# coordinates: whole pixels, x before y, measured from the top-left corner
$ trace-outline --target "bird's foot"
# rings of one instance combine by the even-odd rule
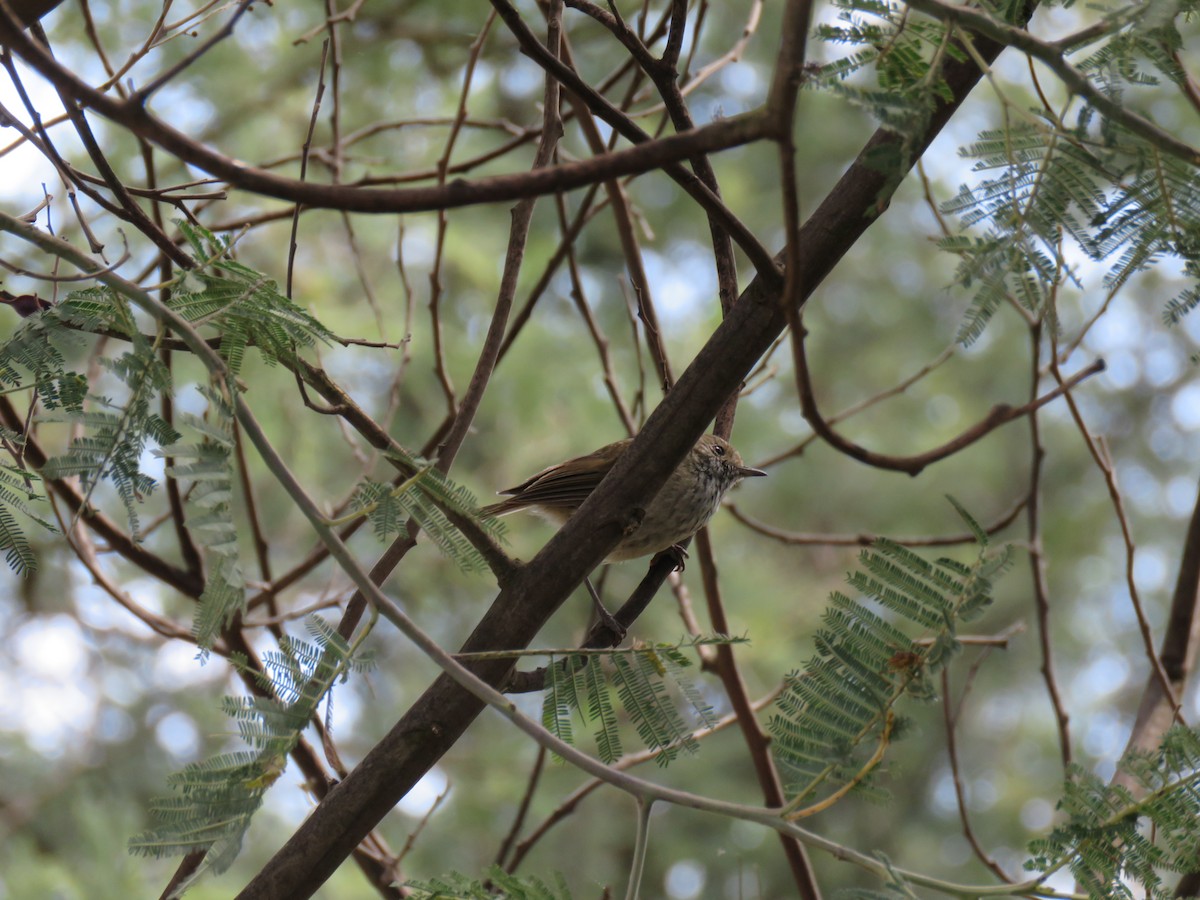
[[[661,557],[666,557],[674,562],[674,566],[673,571],[680,572],[684,571],[686,561],[689,557],[687,550],[679,544],[675,544],[670,547],[655,554],[651,562],[652,566]]]

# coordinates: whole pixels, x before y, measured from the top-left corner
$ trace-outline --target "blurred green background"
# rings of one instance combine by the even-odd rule
[[[194,647],[160,640],[97,588],[58,538],[37,535],[38,574],[6,580],[0,614],[0,897],[121,898],[158,895],[176,862],[128,857],[126,840],[147,826],[147,805],[181,765],[239,745],[216,701],[241,689],[222,660],[196,661]],[[953,350],[925,379],[838,426],[853,441],[891,454],[913,453],[949,439],[998,404],[1030,399],[1030,337],[1024,321],[1006,307],[969,348],[954,343],[970,296],[949,286],[956,262],[934,246],[941,233],[920,179],[909,177],[887,211],[816,292],[804,312],[813,377],[827,416],[888,389]],[[1104,267],[1075,256],[1079,283],[1058,295],[1064,346],[1104,308],[1064,368],[1068,374],[1102,356],[1109,368],[1076,392],[1084,417],[1110,453],[1138,549],[1133,574],[1152,626],[1161,627],[1196,490],[1200,394],[1194,364],[1200,319],[1165,327],[1161,311],[1184,277],[1168,259],[1107,298]],[[1105,484],[1062,400],[1041,411],[1043,539],[1056,675],[1068,709],[1075,760],[1107,777],[1123,747],[1148,669],[1126,585],[1125,547]],[[446,415],[429,314],[438,216],[354,216],[352,238],[340,213],[307,210],[300,218],[293,297],[340,335],[403,343],[398,349],[322,348],[319,358],[333,376],[407,446],[419,450]],[[1024,516],[997,536],[1017,544],[1016,560],[978,634],[1016,630],[1007,650],[967,649],[950,673],[956,697],[970,677],[957,735],[969,810],[979,840],[1012,875],[1019,875],[1026,842],[1050,827],[1063,774],[1054,721],[1044,685]],[[1027,494],[1033,448],[1024,419],[914,477],[867,468],[814,441],[729,497],[744,515],[786,531],[833,535],[933,536],[964,531],[945,495],[950,493],[986,525]],[[430,117],[439,122],[381,128],[346,148],[339,180],[350,182],[436,167],[484,14],[480,4],[442,1],[364,5],[339,31],[338,126],[343,137],[376,124]],[[597,353],[560,267],[497,373],[451,475],[483,499],[551,463],[625,436],[604,385]],[[326,15],[318,4],[255,7],[229,39],[155,98],[153,109],[178,128],[235,156],[295,175],[318,79],[322,34],[294,44]],[[754,533],[723,512],[710,526],[732,629],[752,642],[736,651],[752,696],[764,696],[807,658],[826,598],[854,564],[857,548],[840,543],[789,546]],[[537,749],[498,717],[487,713],[380,828],[393,848],[402,847],[438,793],[446,793],[400,866],[406,878],[481,871],[494,857],[521,800]],[[885,808],[852,797],[804,824],[834,840],[958,882],[990,880],[961,833],[939,704],[907,704],[912,726],[891,751],[881,782],[895,797]],[[627,185],[665,345],[678,374],[720,321],[706,219],[667,177],[652,173]],[[649,897],[790,897],[794,890],[774,835],[748,825],[665,807],[656,811],[645,885]],[[508,204],[449,212],[440,272],[445,369],[461,398],[491,315],[508,235]],[[244,375],[250,404],[308,490],[332,509],[365,471],[385,473],[363,444],[300,404],[291,375],[252,362]],[[612,790],[598,790],[533,848],[521,871],[562,872],[579,898],[622,889],[635,829],[632,803]],[[589,306],[607,340],[621,394],[640,416],[662,398],[630,314],[631,290],[610,211],[601,210],[574,246]],[[425,688],[436,669],[386,624],[370,636],[378,668],[334,690],[330,720],[342,757],[352,766]],[[451,160],[469,160],[506,142],[510,131],[540,123],[541,76],[498,23],[485,41],[469,92],[469,116]],[[466,575],[422,543],[385,586],[412,617],[449,647],[464,639],[496,591],[488,577]],[[797,145],[803,212],[814,209],[875,127],[868,117],[839,99],[814,92],[801,96]],[[752,466],[774,459],[806,439],[785,342],[764,363],[740,403],[733,441]],[[777,47],[779,4],[768,4],[744,52],[688,95],[697,123],[751,109],[764,100]],[[773,252],[784,246],[776,151],[764,143],[713,157],[724,198]],[[192,890],[194,898],[231,897],[291,833],[313,804],[293,768],[271,791],[233,870]],[[283,282],[291,221],[285,204],[234,192],[198,213],[205,225],[241,235],[240,219],[279,214],[237,238],[239,259]],[[740,734],[731,728],[705,741],[700,755],[645,774],[683,788],[748,803],[760,797]],[[929,191],[939,202],[976,177],[955,149],[1001,121],[993,91],[983,84],[924,158]],[[249,467],[277,573],[298,561],[316,544],[304,521],[253,458]],[[117,60],[141,44],[160,7],[127,0],[91,8],[102,42]],[[3,156],[5,209],[22,212],[59,189],[47,164],[18,150]],[[575,61],[592,84],[605,79],[625,58],[608,35],[582,16],[567,14]],[[93,82],[104,78],[75,6],[68,3],[45,21],[57,55]],[[523,305],[561,239],[553,198],[542,198],[535,215],[516,303]],[[728,52],[748,20],[750,5],[708,4],[693,71]],[[191,605],[109,555],[103,564],[137,602],[186,624]],[[549,763],[527,817],[536,826],[583,782],[576,770]],[[130,183],[144,180],[143,160],[131,137],[93,117],[107,156]],[[347,580],[326,564],[280,600],[287,610],[343,594]],[[632,636],[670,641],[684,634],[675,599],[665,588]],[[589,606],[580,592],[539,637],[541,647],[578,642]],[[197,45],[183,34],[148,53],[125,77],[141,84]],[[507,519],[511,552],[529,559],[551,532],[532,516]],[[876,886],[861,870],[814,852],[821,887]],[[1155,99],[1157,122],[1196,139],[1195,113],[1169,97]],[[351,863],[317,893],[330,900],[372,893]],[[528,168],[533,144],[464,173],[471,178]],[[177,362],[179,407],[198,410],[200,368]],[[605,575],[605,596],[620,599],[644,571],[628,562]],[[1023,59],[1003,57],[996,72],[1017,99],[1028,91]],[[364,528],[351,546],[369,564],[383,548]],[[160,184],[197,177],[158,154]],[[681,577],[706,627],[697,565]],[[177,555],[169,529],[155,530],[146,543],[171,559]],[[577,128],[567,123],[562,157],[588,153]],[[330,144],[332,95],[327,93],[315,145]],[[718,714],[729,712],[715,678],[701,681]],[[48,87],[28,76],[43,114],[55,110]],[[1058,10],[1034,25],[1057,30],[1077,14]],[[97,216],[103,239],[119,247],[117,224]],[[330,178],[328,154],[310,163],[313,180]],[[76,141],[60,126],[61,150],[83,161]],[[59,195],[52,209],[68,235],[72,224]],[[146,521],[164,509],[161,493],[146,499]],[[813,42],[812,58],[831,59],[841,50]],[[151,250],[133,243],[133,274]],[[5,257],[19,263],[24,248],[4,244]],[[18,275],[5,277],[8,290],[30,289]],[[21,108],[5,84],[4,107]],[[533,3],[521,11],[540,28]]]

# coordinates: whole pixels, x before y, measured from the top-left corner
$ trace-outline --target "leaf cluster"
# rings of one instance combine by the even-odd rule
[[[56,530],[53,525],[35,513],[32,505],[45,499],[36,489],[41,480],[36,474],[16,466],[0,465],[0,550],[4,550],[6,562],[13,571],[22,574],[36,572],[37,560],[26,535],[14,513],[19,513],[32,520],[51,533]],[[4,436],[6,440],[16,440],[15,437]]]
[[[1013,302],[1034,316],[1052,316],[1056,288],[1075,277],[1067,263],[1062,241],[1068,238],[1096,262],[1111,260],[1104,282],[1111,292],[1164,257],[1178,257],[1192,281],[1200,280],[1200,191],[1193,161],[1173,156],[1079,100],[1072,120],[1048,107],[1010,110],[1003,128],[983,130],[976,142],[959,150],[964,158],[975,160],[974,171],[989,174],[974,185],[962,185],[957,196],[942,205],[943,212],[959,215],[966,227],[981,226],[982,234],[946,237],[939,246],[961,260],[953,282],[973,292],[958,338],[967,345],[976,340],[1002,303]],[[962,58],[965,49],[943,23],[914,13],[903,5],[875,0],[839,0],[838,23],[818,25],[815,33],[826,42],[851,45],[856,50],[822,66],[814,83],[869,111],[881,124],[904,136],[923,128],[935,102],[946,94],[938,69],[946,58]],[[1186,88],[1188,76],[1177,58],[1184,43],[1177,22],[1195,14],[1195,0],[1152,0],[1104,12],[1086,49],[1077,52],[1072,64],[1106,96],[1129,107],[1132,93],[1166,83]],[[1200,302],[1200,289],[1192,285],[1167,302],[1163,317],[1172,325]],[[908,155],[902,143],[885,147],[874,163],[886,171]],[[1018,22],[1021,3],[998,4],[990,11],[1004,21]]]
[[[1067,865],[1077,882],[1089,896],[1116,898],[1148,897],[1161,900],[1174,896],[1173,890],[1164,883],[1161,873],[1194,871],[1200,864],[1200,844],[1195,826],[1200,817],[1200,731],[1177,725],[1168,731],[1156,752],[1132,752],[1123,758],[1117,771],[1128,777],[1129,788],[1119,779],[1109,784],[1076,765],[1071,769],[1059,807],[1069,818],[1047,837],[1032,843],[1026,869],[1045,872]]]
[[[272,280],[231,258],[232,244],[183,221],[178,225],[195,253],[197,265],[164,290],[168,305],[196,328],[214,331],[213,343],[227,364],[201,391],[207,402],[204,415],[180,415],[177,421],[185,436],[154,410],[162,397],[173,395],[175,387],[162,351],[167,332],[145,335],[129,300],[111,286],[74,292],[62,302],[28,318],[14,336],[0,346],[0,381],[16,389],[34,389],[44,410],[36,420],[68,424],[80,433],[61,454],[49,459],[40,472],[43,478],[79,477],[89,497],[102,482],[110,483],[123,503],[136,537],[139,504],[157,483],[141,469],[148,450],[167,461],[166,476],[186,485],[186,528],[205,553],[205,584],[194,616],[193,635],[204,656],[244,608],[245,592],[234,507],[237,458],[234,401],[247,348],[256,347],[267,363],[293,364],[300,349],[330,338],[333,333],[282,295]],[[364,659],[332,628],[314,616],[308,623],[313,642],[281,639],[278,651],[264,653],[259,695],[226,699],[222,705],[250,749],[226,753],[188,767],[169,780],[176,794],[153,803],[154,826],[131,841],[131,851],[158,856],[203,851],[203,869],[224,870],[238,854],[244,833],[265,792],[284,769],[289,754],[335,680],[364,665]],[[398,487],[368,484],[354,498],[360,513],[371,515],[381,535],[397,529],[408,516],[466,571],[485,569],[484,559],[451,522],[456,516],[476,521],[488,535],[499,537],[502,527],[492,519],[481,518],[473,496],[428,464],[406,457],[399,462],[414,475]],[[30,514],[38,476],[16,455],[13,465],[0,468],[0,545],[14,568],[32,567],[33,555],[13,513]],[[100,357],[106,375],[121,386],[122,396],[114,400],[68,368],[68,359],[83,332],[120,340],[130,348],[114,358]],[[19,452],[20,435],[10,435],[7,446]]]
[[[402,885],[409,892],[405,895],[418,900],[494,900],[497,896],[516,900],[569,900],[572,896],[563,876],[556,872],[555,883],[551,885],[534,875],[521,877],[506,872],[498,866],[492,866],[483,881],[457,872],[427,881],[407,881]]]
[[[68,423],[82,429],[84,433],[74,439],[64,453],[50,459],[42,469],[42,477],[50,479],[78,476],[89,496],[103,480],[110,483],[123,503],[132,531],[138,533],[138,507],[142,499],[156,488],[157,481],[141,470],[142,457],[151,442],[160,445],[177,440],[179,436],[173,427],[153,410],[152,403],[161,392],[172,390],[170,372],[150,344],[139,336],[132,339],[132,349],[114,359],[102,359],[103,365],[123,383],[128,393],[122,403],[104,396],[92,395],[90,408],[66,408],[41,414],[38,421]]]
[[[966,226],[984,225],[982,236],[950,236],[939,245],[961,259],[954,281],[974,292],[958,338],[968,344],[979,336],[997,308],[1012,299],[1032,315],[1054,315],[1052,299],[1059,285],[1074,277],[1064,258],[1063,241],[1068,237],[1094,261],[1110,261],[1104,283],[1112,294],[1132,277],[1167,256],[1180,257],[1188,274],[1200,276],[1200,194],[1193,167],[1126,134],[1120,147],[1104,148],[1081,127],[1068,136],[1044,122],[1027,122],[1002,130],[987,131],[960,153],[976,160],[975,171],[997,171],[975,186],[962,186],[956,198],[942,205],[945,212],[959,215]],[[1200,294],[1193,285],[1167,303],[1164,318],[1173,325],[1200,301]]]
[[[234,475],[234,420],[226,386],[226,394],[212,388],[201,389],[209,402],[205,418],[189,415],[181,416],[180,423],[199,433],[199,442],[176,441],[158,450],[156,454],[170,460],[166,473],[171,477],[191,481],[191,488],[187,494],[189,528],[201,541],[207,552],[208,569],[203,592],[193,620],[193,634],[200,648],[209,649],[222,629],[245,609],[245,584],[240,563],[237,527],[233,517]]]
[[[73,292],[59,303],[28,317],[14,334],[0,345],[0,381],[12,390],[32,389],[43,410],[37,417],[38,422],[69,424],[81,432],[62,453],[49,459],[39,475],[49,480],[77,476],[89,499],[102,481],[110,483],[123,505],[134,536],[138,536],[138,509],[143,498],[154,490],[157,481],[142,470],[142,459],[148,447],[177,444],[181,435],[154,410],[154,400],[173,391],[171,372],[158,353],[164,334],[144,335],[129,301],[110,286],[98,286]],[[240,370],[247,346],[257,346],[269,363],[292,358],[298,347],[329,339],[330,331],[280,294],[273,281],[230,258],[231,245],[203,229],[181,221],[178,225],[195,252],[201,265],[185,274],[168,294],[171,306],[196,326],[211,326],[219,331],[218,348],[234,374]],[[26,505],[38,496],[30,490],[23,501],[7,479],[0,480],[0,545],[15,570],[29,569],[33,555],[13,513],[20,512],[45,525]],[[123,396],[113,399],[68,365],[84,333],[112,337],[128,343],[130,348],[116,357],[100,356],[99,363],[121,387]],[[214,544],[220,561],[210,592],[223,594],[215,622],[227,619],[232,600],[224,586],[233,583],[227,543]],[[194,450],[206,460],[192,465],[196,477],[212,478],[220,439],[210,434],[206,447]],[[10,474],[30,486],[39,476],[17,458]],[[179,444],[172,456],[184,456],[192,450]],[[206,516],[213,515],[212,493],[208,491]],[[200,626],[200,634],[211,631],[212,622]]]
[[[384,540],[400,535],[410,535],[407,519],[427,535],[434,544],[463,571],[468,573],[487,571],[487,561],[450,519],[446,513],[475,521],[491,538],[502,539],[506,529],[496,517],[483,515],[475,497],[467,488],[452,481],[430,463],[413,457],[399,455],[394,451],[390,454],[403,470],[414,473],[396,486],[368,479],[358,485],[350,501],[351,513],[368,517],[378,538]]]
[[[157,857],[202,852],[205,858],[191,878],[209,870],[219,873],[233,863],[245,833],[267,790],[286,769],[288,755],[335,681],[371,663],[321,618],[314,615],[305,620],[312,641],[284,637],[277,650],[263,653],[264,673],[254,672],[263,693],[249,697],[225,697],[221,708],[236,724],[238,732],[251,749],[226,753],[189,765],[168,780],[177,795],[156,799],[151,806],[152,827],[131,839],[129,847],[132,853]]]
[[[1151,86],[1160,84],[1163,78],[1178,86],[1185,86],[1188,76],[1177,56],[1184,43],[1176,23],[1180,19],[1192,16],[1197,8],[1194,0],[1159,0],[1156,2],[1127,4],[1106,12],[1099,23],[1107,40],[1078,62],[1079,69],[1093,77],[1101,88],[1115,99],[1122,99],[1126,86]]]
[[[974,171],[990,173],[975,185],[965,185],[941,210],[960,216],[965,227],[981,226],[983,235],[946,237],[939,246],[961,259],[954,281],[974,293],[958,338],[968,344],[977,338],[1002,303],[1012,301],[1032,315],[1054,317],[1054,296],[1061,283],[1077,279],[1068,263],[1063,243],[1068,239],[1094,261],[1109,266],[1103,281],[1111,296],[1132,277],[1167,257],[1177,257],[1192,280],[1200,278],[1200,194],[1193,162],[1164,152],[1146,137],[1132,133],[1085,102],[1078,102],[1072,119],[1047,107],[1016,111],[1004,128],[984,130],[977,141],[959,150],[962,157],[975,160]],[[1187,78],[1176,57],[1182,41],[1176,22],[1194,11],[1195,3],[1158,0],[1114,10],[1098,24],[1100,45],[1073,62],[1101,93],[1130,107],[1130,91],[1160,84],[1160,78],[1181,86]],[[1163,317],[1173,325],[1200,302],[1200,292],[1193,284],[1168,302]]]
[[[893,708],[903,696],[926,701],[936,697],[931,679],[961,648],[956,636],[958,625],[977,617],[991,602],[992,581],[1008,566],[1009,551],[989,552],[987,535],[963,509],[954,504],[975,535],[980,551],[971,566],[944,557],[930,563],[915,552],[886,539],[880,540],[860,555],[860,568],[847,576],[858,597],[834,592],[815,638],[817,653],[800,672],[791,674],[769,722],[777,758],[790,778],[788,811],[813,802],[821,791],[834,800],[851,787],[881,797],[870,779],[897,727]]]
[[[696,639],[680,644],[657,644],[595,653],[552,655],[546,670],[542,723],[548,730],[567,743],[575,743],[573,723],[574,716],[595,723],[594,738],[600,758],[607,764],[618,760],[623,753],[618,714],[613,699],[614,693],[645,746],[655,754],[657,764],[665,767],[682,752],[692,754],[698,750],[694,727],[710,728],[716,724],[712,709],[685,670],[693,664],[682,648],[694,648],[703,643],[728,642],[729,638]],[[695,724],[687,722],[675,697],[680,698]]]
[[[964,58],[963,48],[952,42],[947,27],[939,22],[911,14],[903,4],[874,0],[839,0],[833,5],[839,10],[836,23],[818,23],[814,34],[826,43],[853,46],[855,51],[821,65],[810,84],[869,112],[878,122],[903,138],[899,143],[880,146],[870,162],[883,172],[904,172],[913,150],[909,140],[924,130],[938,102],[950,100],[950,91],[940,73],[944,60]]]
[[[0,346],[0,380],[13,390],[32,389],[44,410],[36,420],[71,424],[82,432],[63,453],[49,460],[39,475],[48,479],[78,476],[89,498],[103,479],[112,484],[124,506],[135,536],[138,530],[137,507],[143,497],[154,489],[156,480],[141,471],[141,458],[148,444],[169,442],[178,438],[173,428],[152,409],[152,402],[161,392],[171,390],[170,372],[158,357],[154,343],[139,331],[130,303],[106,286],[75,291],[62,302],[27,318],[13,335]],[[78,333],[82,331],[116,336],[129,342],[130,349],[116,357],[99,360],[106,371],[120,383],[126,396],[119,401],[98,393],[98,388],[69,367],[68,359],[80,343]],[[14,460],[22,478],[38,477],[21,459]],[[8,511],[16,507],[10,497],[0,497]]]
[[[177,224],[201,265],[186,273],[170,296],[169,305],[196,328],[214,327],[220,335],[218,350],[234,375],[241,371],[247,347],[255,346],[269,365],[294,358],[298,348],[332,340],[333,333],[314,317],[296,305],[280,291],[276,281],[232,258],[232,241],[218,237],[201,227],[180,220]]]

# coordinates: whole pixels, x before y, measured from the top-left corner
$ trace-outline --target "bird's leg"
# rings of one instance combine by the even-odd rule
[[[605,608],[596,589],[592,583],[589,576],[585,576],[584,582],[593,602],[597,616],[601,624],[609,630],[616,639],[615,644],[623,642],[628,630]]]
[[[661,557],[666,557],[673,560],[675,564],[673,571],[682,572],[685,567],[685,562],[689,555],[684,547],[679,544],[675,544],[661,551],[652,558],[651,566]]]

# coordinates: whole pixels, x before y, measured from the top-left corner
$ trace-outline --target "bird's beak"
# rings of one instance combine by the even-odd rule
[[[768,476],[767,472],[760,469],[744,466],[739,468],[739,477],[747,477]]]

